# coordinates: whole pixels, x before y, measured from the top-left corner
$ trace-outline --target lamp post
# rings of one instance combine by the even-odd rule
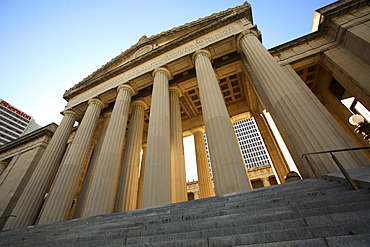
[[[349,122],[353,125],[357,126],[354,131],[357,133],[362,133],[360,134],[364,135],[364,140],[368,140],[370,143],[370,124],[365,122],[364,118],[360,115],[356,114],[357,115],[354,115],[349,118]]]

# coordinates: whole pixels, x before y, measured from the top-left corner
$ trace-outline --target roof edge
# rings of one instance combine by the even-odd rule
[[[186,28],[190,28],[203,22],[208,22],[214,19],[232,18],[234,16],[239,15],[238,19],[246,17],[252,22],[251,6],[247,1],[244,4],[201,18],[197,20],[171,29],[152,36],[148,38],[142,43],[141,40],[114,58],[97,70],[69,89],[65,91],[63,98],[67,100],[67,101],[78,94],[115,76],[130,68],[138,65],[149,58],[149,55],[155,54],[158,55],[173,48],[173,44],[176,43],[181,42],[184,38],[189,36],[189,34],[184,35],[157,48],[148,53],[141,56],[121,65],[94,79],[91,79],[97,74],[110,66],[120,59],[137,49],[150,43],[154,42],[158,39],[171,34],[185,30]],[[215,26],[215,22],[210,24],[198,30],[202,32],[211,26]],[[158,54],[159,50],[163,51]],[[220,26],[220,23],[216,24]]]

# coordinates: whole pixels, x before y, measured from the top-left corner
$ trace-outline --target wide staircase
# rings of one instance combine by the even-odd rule
[[[324,179],[307,179],[300,181],[204,199],[168,205],[111,214],[78,219],[5,231],[0,232],[0,246],[76,246],[80,247],[89,246],[202,246],[262,246],[266,247],[295,246],[370,246],[370,189],[352,190],[348,185]]]

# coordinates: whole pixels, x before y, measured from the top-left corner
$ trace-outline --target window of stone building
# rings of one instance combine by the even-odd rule
[[[342,100],[343,98],[343,96],[345,92],[345,88],[334,78],[333,78],[331,83],[329,87],[329,89],[338,100]]]
[[[194,200],[194,193],[190,192],[188,194],[188,201],[193,200]]]
[[[274,177],[270,177],[269,179],[269,183],[272,185],[274,185],[278,184],[276,178]]]
[[[251,181],[253,189],[265,187],[263,185],[263,183],[260,179],[258,180]]]

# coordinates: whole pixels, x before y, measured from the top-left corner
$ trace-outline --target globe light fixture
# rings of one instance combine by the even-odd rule
[[[360,115],[356,114],[357,115],[354,115],[349,118],[349,122],[353,125],[357,126],[354,131],[354,132],[358,133],[362,133],[360,134],[364,135],[364,139],[369,141],[370,143],[370,124],[365,122],[364,118]]]

